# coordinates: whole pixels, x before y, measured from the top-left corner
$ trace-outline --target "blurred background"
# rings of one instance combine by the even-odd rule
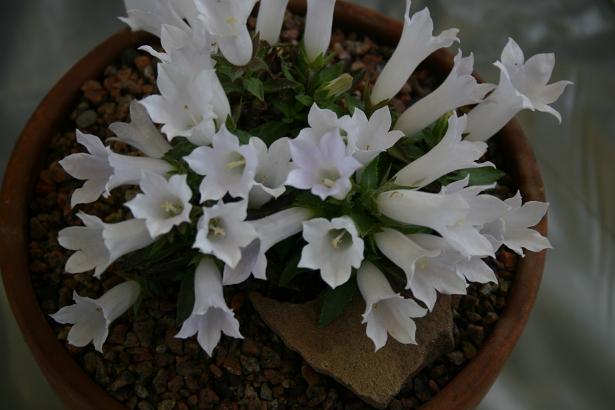
[[[615,401],[615,183],[615,1],[611,0],[429,0],[414,0],[413,11],[429,5],[438,31],[451,27],[459,27],[464,52],[475,51],[477,69],[488,81],[497,82],[498,71],[490,64],[497,59],[509,36],[516,39],[528,56],[541,52],[555,51],[557,64],[552,81],[568,79],[575,83],[555,105],[565,119],[560,127],[552,116],[524,112],[520,118],[538,158],[550,203],[550,238],[555,248],[549,254],[544,278],[537,303],[524,334],[502,374],[479,408],[483,410],[544,409],[614,409]],[[45,94],[74,63],[100,42],[123,27],[116,17],[124,14],[122,0],[1,0],[0,33],[5,51],[0,63],[0,172],[4,172],[12,148],[23,126]],[[0,298],[0,407],[14,409],[62,409],[61,405],[39,371],[16,326],[2,289]],[[405,0],[353,0],[402,19]]]

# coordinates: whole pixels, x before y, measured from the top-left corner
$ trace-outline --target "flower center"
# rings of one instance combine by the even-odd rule
[[[237,19],[233,16],[230,16],[226,18],[225,22],[229,25],[233,26],[237,23]]]
[[[336,182],[340,177],[340,175],[337,169],[328,169],[330,170],[326,170],[321,173],[321,183],[328,188],[332,188],[335,186]]]
[[[337,250],[342,250],[347,248],[351,246],[352,242],[352,237],[348,231],[344,229],[337,229],[335,230],[331,230],[329,233],[330,242],[332,247]]]
[[[246,159],[240,154],[236,152],[234,152],[227,158],[228,162],[226,164],[226,168],[230,170],[242,169],[245,167],[246,163]]]
[[[223,223],[219,218],[212,218],[209,222],[208,228],[209,228],[208,234],[217,237],[223,237],[227,234],[224,228]]]
[[[177,216],[182,213],[184,208],[182,203],[180,201],[176,200],[165,200],[162,204],[161,206],[164,212],[167,217],[173,217]]]
[[[426,269],[429,265],[429,263],[427,259],[425,258],[421,259],[417,262],[417,267],[420,269]]]

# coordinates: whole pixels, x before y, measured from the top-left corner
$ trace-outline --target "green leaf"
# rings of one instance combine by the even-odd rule
[[[289,80],[285,78],[277,78],[275,79],[270,79],[264,83],[264,90],[266,94],[270,94],[279,93],[283,91],[289,90],[293,90],[302,86],[296,81]]]
[[[276,121],[271,121],[263,124],[251,130],[252,135],[257,135],[268,145],[269,145],[278,139],[286,135],[288,129],[288,125],[282,122]]]
[[[357,286],[356,281],[353,277],[346,283],[334,289],[327,289],[324,293],[323,302],[318,323],[319,326],[326,326],[341,316],[352,301],[357,291]]]
[[[295,99],[307,107],[310,107],[313,103],[313,98],[307,95],[303,94],[298,94],[300,95],[295,96]]]
[[[353,210],[349,212],[349,215],[353,221],[358,230],[361,237],[365,237],[366,236],[373,231],[378,228],[379,222],[376,218],[371,215],[367,213]]]
[[[378,156],[368,164],[368,166],[364,169],[361,177],[360,186],[365,190],[372,190],[377,188],[380,180],[379,176],[379,172],[380,156]]]
[[[243,79],[243,85],[245,89],[261,101],[264,101],[264,86],[262,81],[257,78],[253,77]]]
[[[194,272],[185,275],[181,281],[178,294],[176,316],[176,324],[179,326],[189,317],[193,308],[195,300],[194,279]]]
[[[470,175],[469,186],[480,185],[489,185],[494,183],[506,175],[506,173],[496,168],[487,166],[488,167],[472,168],[459,170],[443,177],[438,180],[442,185],[447,185],[453,182],[461,180]]]

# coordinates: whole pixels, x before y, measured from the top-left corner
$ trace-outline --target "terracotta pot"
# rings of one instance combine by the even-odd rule
[[[116,60],[122,50],[152,41],[148,34],[123,31],[111,37],[72,68],[48,94],[28,122],[15,148],[7,168],[0,198],[0,237],[2,274],[9,302],[26,341],[47,379],[67,406],[74,409],[121,409],[126,408],[99,387],[71,357],[57,338],[41,309],[32,287],[27,254],[28,242],[28,206],[51,139],[58,130],[60,123],[67,117],[83,83],[87,80],[101,77],[106,66]],[[466,409],[475,407],[487,392],[505,363],[523,330],[536,297],[544,266],[545,253],[529,253],[521,261],[502,316],[479,353],[446,387],[424,406],[425,409]],[[534,155],[517,121],[511,121],[500,133],[498,137],[506,157],[506,166],[526,200],[545,201],[544,188]],[[401,23],[372,10],[338,1],[336,8],[336,25],[364,33],[383,44],[396,45],[402,30]],[[438,50],[424,63],[431,70],[444,75],[452,68],[453,56],[448,51]],[[305,0],[291,0],[290,9],[296,13],[305,13]],[[546,235],[547,222],[545,217],[537,229]]]

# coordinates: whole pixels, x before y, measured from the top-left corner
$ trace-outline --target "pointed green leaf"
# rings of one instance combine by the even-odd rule
[[[320,314],[318,325],[321,326],[326,326],[341,316],[352,301],[358,289],[355,278],[353,276],[348,282],[334,289],[328,289],[324,292],[323,299],[323,303]]]

